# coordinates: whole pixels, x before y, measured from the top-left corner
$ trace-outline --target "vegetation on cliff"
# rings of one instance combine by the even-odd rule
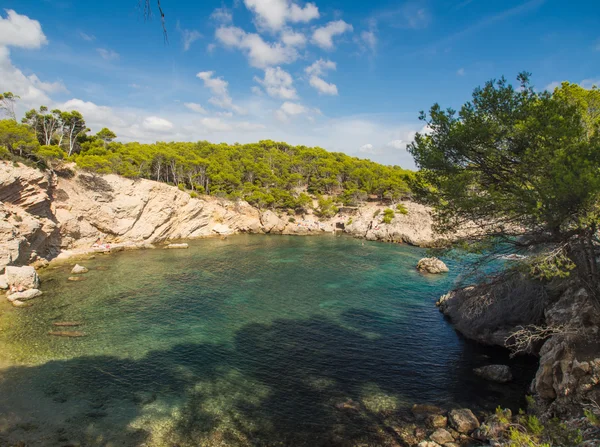
[[[468,222],[476,224],[480,232],[463,241],[468,248],[482,248],[482,242],[503,242],[531,255],[527,265],[529,275],[542,280],[575,275],[591,296],[600,304],[600,278],[598,226],[600,219],[600,89],[587,89],[565,82],[553,92],[537,92],[530,83],[527,73],[518,76],[520,84],[516,89],[503,78],[496,82],[491,81],[474,91],[472,101],[466,103],[459,112],[434,105],[428,115],[421,116],[431,130],[430,134],[419,134],[409,148],[419,168],[420,196],[434,207],[437,230],[450,232],[460,228]]]
[[[145,178],[176,185],[195,194],[208,194],[232,198],[241,198],[258,207],[298,209],[307,207],[312,201],[308,194],[335,196],[335,202],[350,205],[366,199],[368,195],[376,195],[381,199],[397,200],[409,193],[409,183],[415,174],[397,166],[386,166],[340,153],[330,152],[317,147],[296,146],[268,140],[252,144],[215,144],[205,141],[195,142],[159,142],[152,144],[114,142],[116,135],[106,127],[94,135],[90,134],[83,116],[78,112],[50,111],[44,105],[38,110],[29,110],[20,125],[13,119],[0,120],[0,156],[27,158],[45,166],[50,165],[57,159],[67,159],[76,163],[81,169],[99,173],[114,173],[132,178]],[[321,199],[324,205],[323,214],[335,213],[335,203],[328,203],[326,199]],[[16,98],[8,92],[3,97]]]

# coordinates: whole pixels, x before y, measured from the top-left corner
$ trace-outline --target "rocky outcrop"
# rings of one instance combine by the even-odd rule
[[[29,266],[18,267],[14,266],[8,266],[5,270],[4,277],[6,284],[11,292],[21,292],[30,289],[37,289],[40,283],[39,278],[34,268]]]
[[[482,343],[511,347],[539,356],[539,367],[531,386],[531,391],[542,414],[567,417],[582,414],[583,408],[591,402],[600,402],[600,314],[585,290],[572,282],[564,281],[546,286],[538,282],[532,283],[524,277],[514,277],[491,284],[469,287],[451,292],[441,297],[438,303],[440,309],[451,321],[457,330],[467,337]]]
[[[449,412],[448,415],[450,425],[458,432],[464,434],[469,434],[480,426],[479,420],[477,418],[470,409],[454,409]]]
[[[419,260],[416,267],[418,271],[434,274],[447,273],[449,270],[445,263],[439,259],[434,257],[429,258],[423,258]]]

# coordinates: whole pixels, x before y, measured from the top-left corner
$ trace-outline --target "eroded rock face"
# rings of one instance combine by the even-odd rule
[[[505,383],[510,382],[513,378],[511,370],[509,366],[505,365],[489,365],[474,369],[474,373],[481,377],[485,378],[487,380],[493,381],[499,383]]]
[[[449,271],[449,270],[445,263],[437,258],[433,257],[431,258],[422,258],[417,264],[417,268],[419,271],[434,274],[445,273]]]

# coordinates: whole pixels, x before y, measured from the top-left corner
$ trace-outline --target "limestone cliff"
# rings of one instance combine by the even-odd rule
[[[230,234],[242,232],[290,234],[314,234],[342,229],[353,236],[376,240],[403,242],[415,245],[429,245],[436,239],[429,210],[424,206],[410,202],[403,202],[409,214],[397,213],[390,224],[382,223],[383,204],[371,204],[355,209],[344,210],[332,219],[320,219],[311,212],[301,216],[291,216],[270,211],[260,211],[243,201],[232,201],[206,196],[192,198],[189,193],[163,183],[140,179],[129,179],[114,175],[100,175],[83,172],[68,167],[56,172],[45,172],[17,163],[0,162],[0,271],[7,265],[21,265],[31,263],[39,259],[52,259],[62,252],[89,248],[99,239],[106,243],[156,244],[168,240],[203,237],[218,234]]]

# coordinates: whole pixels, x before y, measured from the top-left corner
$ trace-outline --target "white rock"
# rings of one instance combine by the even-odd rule
[[[213,232],[214,232],[220,235],[228,235],[233,234],[233,230],[228,226],[224,224],[218,224],[213,227]]]
[[[176,244],[171,244],[167,245],[166,249],[185,249],[189,248],[189,245],[186,243],[180,243]]]
[[[8,286],[12,289],[35,289],[39,287],[39,278],[34,268],[29,266],[20,267],[12,266],[7,266],[5,270],[5,278]]]
[[[7,299],[12,302],[17,301],[24,301],[32,299],[42,295],[42,291],[35,289],[30,289],[20,292],[10,293],[12,294],[7,295]]]
[[[437,258],[433,257],[431,258],[423,258],[419,261],[417,265],[417,269],[425,272],[435,274],[448,272],[449,270],[445,263]]]
[[[85,267],[78,264],[76,264],[73,268],[71,272],[73,274],[78,274],[87,273],[89,270]]]
[[[5,275],[0,275],[0,289],[5,290],[3,289],[8,289],[9,286],[8,285]]]

